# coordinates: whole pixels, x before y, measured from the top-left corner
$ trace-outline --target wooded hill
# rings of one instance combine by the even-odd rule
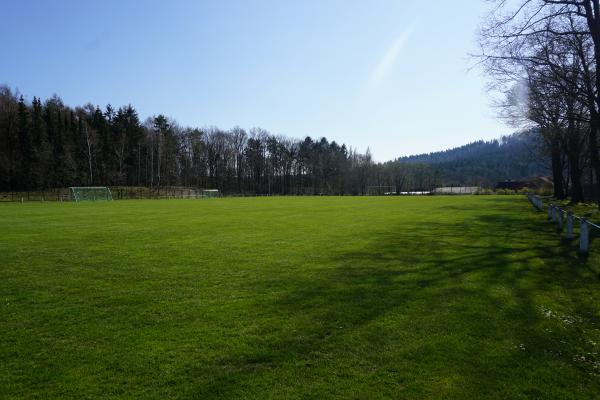
[[[507,180],[527,180],[535,177],[551,175],[550,169],[544,164],[545,160],[536,141],[537,137],[535,131],[525,131],[502,137],[497,140],[485,141],[481,140],[448,150],[399,158],[398,161],[408,163],[422,163],[435,167],[440,175],[440,179],[445,185],[492,186],[497,182]]]

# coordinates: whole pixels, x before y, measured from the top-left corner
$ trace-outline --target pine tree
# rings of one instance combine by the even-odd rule
[[[43,107],[39,98],[34,97],[32,103],[31,128],[34,152],[33,150],[32,168],[31,172],[33,185],[38,188],[47,188],[51,183],[48,174],[51,164],[52,153],[50,144],[48,140],[46,127],[43,114]]]
[[[18,131],[21,159],[21,169],[19,175],[19,186],[23,189],[28,189],[32,186],[31,171],[32,167],[34,150],[30,122],[30,113],[22,95],[20,97],[18,107]]]

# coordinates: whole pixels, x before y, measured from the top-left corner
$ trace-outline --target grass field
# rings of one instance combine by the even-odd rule
[[[0,398],[14,399],[91,398],[236,398],[253,399],[308,398],[583,399],[600,398],[600,258],[597,250],[587,258],[577,257],[576,243],[562,242],[544,213],[536,212],[522,196],[477,196],[469,197],[359,197],[249,198],[202,200],[0,204]]]

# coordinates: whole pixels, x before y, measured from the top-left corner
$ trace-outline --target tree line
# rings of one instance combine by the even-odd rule
[[[600,156],[599,152],[600,108],[600,75],[597,70],[600,60],[600,0],[519,0],[515,1],[493,0],[492,9],[481,28],[480,36],[481,53],[476,56],[491,78],[491,88],[500,94],[497,100],[502,115],[517,125],[532,127],[536,135],[537,148],[550,162],[554,186],[554,196],[558,198],[571,197],[572,201],[579,202],[585,200],[584,186],[588,185],[593,187],[600,208]]]
[[[162,114],[141,121],[135,108],[130,105],[114,108],[110,105],[103,108],[89,104],[73,108],[68,106],[56,95],[44,101],[35,96],[31,102],[6,86],[0,86],[0,191],[37,190],[75,186],[143,186],[155,189],[180,186],[220,190],[224,193],[257,194],[323,194],[342,195],[379,194],[395,191],[417,191],[430,190],[440,183],[437,169],[423,163],[409,163],[398,160],[381,163],[374,162],[369,150],[363,153],[325,138],[296,140],[272,134],[262,128],[223,130],[215,127],[201,128],[184,127]]]

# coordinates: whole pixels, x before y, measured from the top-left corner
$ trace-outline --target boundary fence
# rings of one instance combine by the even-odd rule
[[[575,221],[579,221],[579,252],[582,254],[589,254],[591,235],[591,230],[595,229],[600,233],[600,226],[581,216],[575,215],[572,211],[564,209],[554,203],[548,202],[547,211],[548,219],[556,223],[557,225],[557,230],[560,232],[564,231],[565,238],[570,240],[575,238],[575,234],[574,229]],[[544,211],[544,200],[539,196],[528,194],[527,197],[533,206],[540,211]]]
[[[212,197],[219,197],[223,194],[213,189],[202,189],[183,187],[148,188],[144,187],[120,187],[108,187],[112,194],[112,200],[157,199],[196,199]],[[54,201],[72,201],[74,200],[71,188],[57,188],[42,191],[0,192],[0,203],[7,202]]]

